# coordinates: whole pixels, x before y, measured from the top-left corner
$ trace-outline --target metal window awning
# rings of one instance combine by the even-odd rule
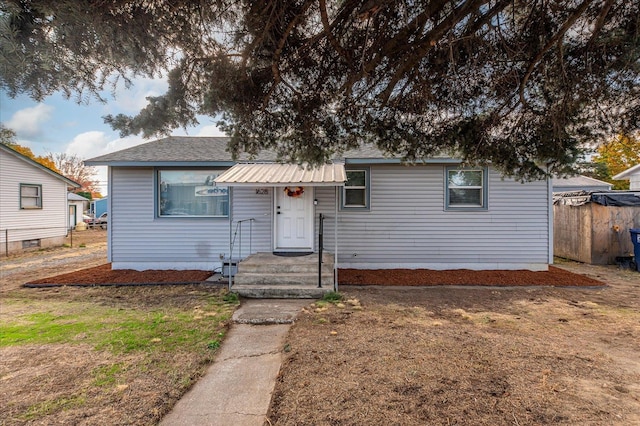
[[[217,185],[226,186],[254,186],[258,185],[273,186],[291,186],[295,185],[302,186],[343,186],[346,179],[344,164],[327,164],[311,168],[294,164],[270,163],[239,163],[222,173],[214,180]]]

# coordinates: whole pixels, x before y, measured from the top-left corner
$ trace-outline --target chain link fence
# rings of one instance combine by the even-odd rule
[[[0,245],[3,247],[1,253],[8,257],[11,253],[17,253],[32,249],[39,249],[48,247],[61,246],[66,244],[70,247],[74,247],[74,233],[81,232],[75,230],[75,227],[31,227],[27,228],[14,228],[0,229]],[[101,228],[99,223],[94,225],[87,225],[88,228]]]

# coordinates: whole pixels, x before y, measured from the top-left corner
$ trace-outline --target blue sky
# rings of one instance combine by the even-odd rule
[[[165,79],[153,79],[139,78],[134,80],[134,85],[128,89],[117,87],[115,91],[115,97],[110,94],[105,94],[106,104],[93,100],[87,104],[79,104],[72,99],[66,99],[58,92],[38,103],[23,94],[13,99],[8,97],[6,92],[0,91],[0,122],[16,132],[18,141],[21,145],[29,147],[37,155],[45,155],[49,152],[75,154],[84,159],[90,158],[134,146],[148,141],[139,136],[120,138],[119,134],[103,122],[102,115],[123,113],[132,116],[146,105],[146,97],[159,95],[165,92],[167,87]],[[215,125],[215,120],[210,117],[199,117],[200,125],[186,130],[176,129],[174,135],[211,136],[221,136],[222,134]],[[97,179],[101,184],[103,196],[108,193],[106,167],[97,167]]]

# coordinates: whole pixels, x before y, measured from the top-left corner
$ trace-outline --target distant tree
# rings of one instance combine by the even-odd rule
[[[86,198],[89,200],[93,200],[93,193],[89,191],[77,191],[76,194]]]
[[[490,163],[505,173],[528,179],[566,171],[579,155],[582,144],[601,140],[605,134],[638,130],[640,118],[640,1],[618,0],[305,0],[146,0],[0,0],[0,87],[12,95],[27,93],[37,100],[59,90],[82,101],[101,94],[111,83],[138,75],[167,75],[169,86],[166,94],[148,98],[150,104],[134,116],[107,116],[105,120],[124,135],[142,133],[145,137],[169,133],[176,127],[194,125],[198,114],[223,117],[219,124],[231,136],[230,149],[234,153],[273,149],[284,159],[320,163],[365,141],[410,161],[445,153],[458,156],[469,162]]]
[[[0,122],[0,142],[17,152],[56,172],[61,173],[54,163],[54,162],[45,156],[36,156],[30,148],[20,145],[17,141],[16,134],[13,130],[6,127]]]
[[[614,185],[613,189],[629,189],[629,181],[613,180],[612,177],[631,167],[640,163],[640,137],[636,136],[622,135],[618,135],[613,139],[599,147],[593,158],[593,170],[596,178],[612,183]]]
[[[77,193],[81,192],[98,193],[99,191],[99,183],[96,179],[97,170],[94,167],[86,166],[81,158],[76,155],[72,155],[64,153],[49,153],[46,158],[55,165],[62,175],[76,182],[82,186],[75,191]]]
[[[16,138],[16,134],[13,130],[8,128],[3,125],[5,124],[0,123],[0,143],[7,145],[17,144]]]

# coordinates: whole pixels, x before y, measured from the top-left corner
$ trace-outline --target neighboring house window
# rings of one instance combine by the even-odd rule
[[[157,183],[158,199],[157,214],[161,217],[228,217],[229,195],[228,188],[224,186],[215,186],[213,180],[223,171],[198,169],[190,170],[178,170],[170,169],[157,171]]]
[[[20,209],[42,209],[42,186],[37,184],[20,184]]]
[[[446,168],[446,208],[450,210],[487,210],[487,169],[468,169]]]
[[[360,169],[346,170],[346,174],[347,180],[343,188],[342,197],[342,209],[369,209],[369,169],[367,168]]]

